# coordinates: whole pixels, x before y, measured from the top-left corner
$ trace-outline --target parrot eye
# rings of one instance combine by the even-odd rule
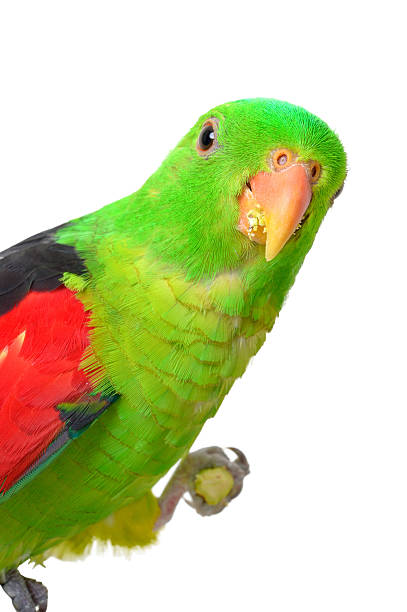
[[[200,133],[198,139],[196,146],[198,154],[202,156],[202,157],[206,157],[216,150],[218,146],[217,137],[217,133],[218,119],[210,119],[204,123]]]
[[[272,161],[274,166],[277,170],[281,168],[285,168],[287,166],[292,162],[294,158],[294,154],[290,150],[286,149],[279,149],[274,151],[272,155]]]

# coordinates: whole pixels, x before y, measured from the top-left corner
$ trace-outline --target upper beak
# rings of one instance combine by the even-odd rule
[[[267,261],[272,260],[281,250],[297,228],[311,201],[312,193],[310,182],[306,168],[300,164],[294,164],[283,170],[276,172],[259,172],[250,182],[250,188],[245,189],[239,198],[240,215],[239,224],[239,229],[253,240],[266,245],[265,256]]]

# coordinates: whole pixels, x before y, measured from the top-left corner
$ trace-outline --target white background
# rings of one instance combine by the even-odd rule
[[[217,417],[207,424],[196,445],[235,445],[245,450],[253,468],[242,494],[223,514],[203,520],[183,503],[161,537],[160,545],[133,555],[131,561],[105,553],[77,563],[47,562],[47,568],[24,568],[26,574],[45,581],[50,591],[49,612],[75,610],[178,610],[182,612],[268,610],[279,612],[405,611],[407,607],[407,409],[405,396],[406,306],[405,297],[406,171],[405,24],[399,2],[256,1],[244,2],[42,2],[2,2],[0,11],[1,105],[0,166],[1,248],[135,191],[201,114],[218,103],[245,97],[275,97],[299,104],[325,119],[340,136],[348,153],[349,174],[344,191],[329,213],[270,337],[225,401]],[[0,610],[11,610],[8,599],[0,593]]]

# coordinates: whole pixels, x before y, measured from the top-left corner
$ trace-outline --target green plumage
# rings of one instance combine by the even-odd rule
[[[110,527],[112,540],[122,545],[145,544],[149,539],[157,506],[147,502],[150,489],[190,447],[208,417],[214,416],[234,380],[242,375],[250,358],[259,350],[269,332],[335,193],[345,180],[346,162],[341,143],[325,123],[301,108],[272,100],[258,99],[224,104],[203,116],[137,193],[77,220],[59,232],[58,241],[74,246],[86,262],[88,273],[85,278],[66,273],[64,280],[91,313],[91,347],[81,364],[101,391],[121,395],[99,418],[29,482],[0,504],[0,569],[11,567],[30,557],[46,556],[49,549],[71,540],[79,552],[95,536],[109,540],[109,524],[99,522],[119,511]],[[252,242],[237,229],[239,211],[237,199],[249,177],[267,169],[267,155],[278,147],[291,148],[301,160],[318,159],[323,172],[314,188],[307,221],[297,232],[270,263],[264,259],[264,246]],[[198,155],[195,146],[203,122],[210,117],[219,118],[219,149],[207,159]],[[141,536],[114,537],[125,521],[149,525]],[[140,515],[121,510],[143,499]]]

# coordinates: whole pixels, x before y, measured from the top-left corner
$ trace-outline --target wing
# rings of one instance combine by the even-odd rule
[[[91,383],[80,365],[83,354],[89,345],[89,315],[74,294],[60,283],[64,272],[83,274],[86,270],[84,263],[72,247],[59,244],[54,240],[58,227],[24,241],[0,254],[0,493],[10,492],[20,486],[41,466],[81,432],[115,400],[117,396],[103,397],[95,393]]]
[[[0,316],[11,309],[31,291],[51,291],[61,285],[61,277],[64,272],[70,272],[81,275],[87,271],[83,261],[72,246],[57,243],[55,239],[58,230],[66,226],[59,226],[49,230],[35,235],[0,253]]]

